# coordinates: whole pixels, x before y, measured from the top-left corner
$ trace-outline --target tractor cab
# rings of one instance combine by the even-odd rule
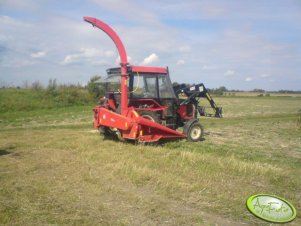
[[[176,118],[177,116],[176,111],[178,107],[178,99],[173,89],[167,68],[136,66],[127,66],[128,80],[128,107],[131,107],[141,115],[153,121],[161,123],[171,128],[176,128]],[[121,72],[120,68],[111,68],[106,71],[108,76],[105,80],[105,87],[106,97],[105,99],[108,104],[109,108],[119,113],[120,111],[120,100],[121,94],[120,90],[121,76]]]
[[[129,93],[128,97],[131,99],[150,98],[158,100],[163,99],[175,99],[176,96],[172,87],[168,72],[168,70],[164,68],[146,67],[129,66],[127,71],[129,76],[128,81],[128,89]],[[105,88],[106,92],[113,92],[117,91],[120,87],[121,77],[121,72],[120,68],[111,68],[107,70],[108,77],[105,80]]]
[[[164,99],[175,99],[176,97],[174,91],[173,91],[170,79],[168,73],[160,73],[154,72],[156,73],[148,72],[140,72],[136,71],[131,73],[129,79],[129,95],[130,99],[145,99],[150,98],[155,99],[159,102]]]

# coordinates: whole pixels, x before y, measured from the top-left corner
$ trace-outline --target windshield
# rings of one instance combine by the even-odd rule
[[[104,80],[105,85],[106,89],[106,92],[117,91],[120,89],[121,79],[121,75],[119,74],[113,74],[115,75],[111,75],[105,79]]]
[[[131,76],[130,81],[130,87],[131,97],[134,98],[153,98],[157,99],[164,98],[175,98],[175,96],[169,77],[165,74],[138,74],[138,73]]]

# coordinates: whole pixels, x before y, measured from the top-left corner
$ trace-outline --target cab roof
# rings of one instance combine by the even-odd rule
[[[127,67],[128,74],[129,72],[140,73],[146,73],[167,74],[168,72],[168,68],[159,67],[155,67],[139,66],[138,66],[131,65]],[[121,71],[120,67],[116,68],[111,68],[107,69],[107,73],[108,75],[118,73],[122,72]]]

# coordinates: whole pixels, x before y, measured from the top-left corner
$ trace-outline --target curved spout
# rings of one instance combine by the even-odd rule
[[[127,92],[128,94],[127,85],[127,80],[128,76],[127,71],[127,64],[128,66],[127,55],[124,46],[121,40],[115,31],[108,25],[101,21],[96,18],[90,17],[84,17],[83,19],[87,22],[92,24],[93,26],[97,27],[105,32],[112,40],[116,46],[119,53],[120,58],[121,72],[121,77],[122,75],[121,82],[121,114],[124,115],[127,113],[128,107],[128,97]]]
[[[108,25],[101,21],[96,18],[90,17],[84,17],[84,20],[87,22],[91,23],[92,25],[97,27],[102,30],[112,39],[116,46],[118,50],[120,56],[121,64],[127,64],[127,55],[124,46],[116,32]]]

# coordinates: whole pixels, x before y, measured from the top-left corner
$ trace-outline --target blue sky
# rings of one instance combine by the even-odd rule
[[[118,65],[118,54],[112,42],[103,32],[83,21],[82,16],[91,16],[102,20],[113,27],[124,42],[131,64],[169,67],[172,81],[191,83],[203,82],[209,88],[225,86],[229,89],[251,90],[257,88],[268,90],[288,89],[301,91],[301,0],[267,0],[263,1],[235,0],[230,1],[222,0],[150,0],[146,1],[122,0],[88,0],[84,1],[50,0],[0,0],[0,85],[21,85],[38,81],[46,85],[50,79],[56,79],[60,83],[86,84],[93,75],[105,76],[105,69]]]

